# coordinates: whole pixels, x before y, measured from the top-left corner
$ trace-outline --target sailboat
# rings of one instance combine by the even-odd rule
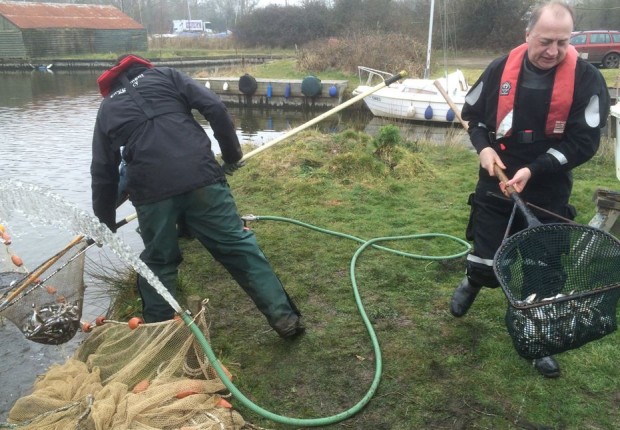
[[[426,63],[424,78],[408,78],[385,87],[364,98],[365,103],[374,116],[389,118],[442,123],[451,123],[458,119],[457,114],[449,105],[445,97],[440,91],[438,85],[442,87],[458,110],[462,109],[469,86],[462,72],[458,69],[444,77],[436,80],[429,78],[432,37],[432,27],[434,11],[434,0],[431,1],[430,17]],[[360,84],[353,91],[354,95],[360,94],[392,76],[390,73],[362,66],[358,66]]]

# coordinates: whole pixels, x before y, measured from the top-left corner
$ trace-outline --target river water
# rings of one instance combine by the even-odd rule
[[[98,72],[62,73],[35,71],[23,73],[5,73],[0,76],[0,179],[10,178],[44,187],[59,195],[74,206],[92,213],[90,195],[90,176],[91,136],[100,99],[96,83]],[[80,332],[67,344],[56,346],[42,345],[26,340],[18,329],[6,319],[0,326],[0,423],[5,421],[9,410],[18,398],[30,393],[36,376],[44,373],[51,364],[64,362],[86,336]],[[316,112],[241,109],[229,107],[237,125],[237,132],[242,143],[264,144],[320,114]],[[72,234],[64,231],[50,231],[49,226],[34,225],[26,220],[10,219],[1,221],[9,228],[13,241],[11,251],[23,258],[26,266],[33,268],[55,254],[71,241]],[[367,112],[346,109],[318,123],[316,127],[329,132],[351,128],[376,134],[380,126],[391,122],[370,116]],[[89,321],[105,313],[108,303],[97,291],[95,282],[86,278],[87,290],[83,319]],[[430,139],[440,142],[445,139],[446,127],[425,127],[408,123],[397,123],[403,135],[409,139]],[[138,252],[142,249],[142,242],[134,229],[128,226],[118,231],[120,238]],[[114,264],[114,258],[101,249],[94,247],[89,250],[87,259],[97,265]],[[118,211],[117,220],[133,213],[133,207],[126,202]],[[211,137],[211,131],[205,119],[197,118]],[[220,152],[213,138],[215,153]]]

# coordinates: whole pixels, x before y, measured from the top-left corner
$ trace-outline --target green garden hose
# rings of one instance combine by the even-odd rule
[[[292,219],[273,216],[259,216],[249,215],[243,217],[244,222],[263,220],[284,221],[324,233],[353,240],[362,243],[353,256],[350,265],[350,275],[356,303],[371,340],[375,356],[375,373],[370,387],[362,399],[352,407],[340,413],[331,416],[318,418],[293,418],[275,414],[262,408],[251,401],[233,385],[220,365],[212,349],[199,327],[195,325],[191,317],[187,313],[180,314],[183,320],[197,339],[222,382],[234,397],[250,410],[265,418],[275,422],[295,426],[309,427],[331,425],[342,421],[358,413],[370,400],[374,395],[380,381],[382,370],[382,363],[381,352],[376,334],[362,304],[355,277],[355,267],[358,257],[369,246],[403,256],[420,259],[435,260],[442,260],[459,258],[467,254],[471,248],[468,242],[459,238],[445,234],[435,233],[385,237],[365,240],[353,236],[324,229]],[[465,246],[465,250],[456,254],[443,256],[428,256],[408,253],[377,245],[378,242],[413,239],[433,237],[444,238],[455,241]]]

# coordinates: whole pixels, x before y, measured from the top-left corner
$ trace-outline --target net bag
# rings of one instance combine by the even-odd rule
[[[12,254],[6,241],[0,254],[0,316],[9,320],[18,327],[28,340],[42,344],[57,345],[65,343],[72,339],[80,328],[85,286],[83,278],[85,261],[85,251],[89,245],[79,237],[58,253],[30,272],[26,269],[21,259]]]
[[[616,309],[620,293],[620,241],[608,233],[591,227],[575,224],[546,224],[526,229],[506,239],[496,254],[494,261],[494,271],[509,302],[505,320],[508,331],[518,354],[527,359],[536,359],[577,348],[591,341],[604,337],[617,329]]]

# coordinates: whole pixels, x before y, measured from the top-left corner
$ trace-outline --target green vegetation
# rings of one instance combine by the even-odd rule
[[[581,348],[558,355],[563,374],[558,380],[547,380],[538,375],[529,362],[517,356],[503,322],[507,302],[501,289],[483,291],[467,316],[456,320],[448,311],[450,296],[464,272],[464,259],[434,260],[408,258],[376,249],[366,249],[359,258],[354,273],[363,305],[378,337],[383,359],[382,381],[371,401],[361,412],[332,428],[381,429],[446,429],[463,428],[522,429],[610,429],[619,427],[620,334],[615,333]],[[361,243],[283,222],[265,220],[249,223],[271,263],[304,315],[308,333],[294,342],[281,340],[234,281],[195,240],[182,240],[181,290],[184,295],[198,294],[209,299],[210,339],[214,350],[233,375],[236,386],[256,404],[277,414],[298,418],[328,417],[352,407],[367,393],[377,360],[355,303],[349,269],[351,258]],[[456,145],[439,146],[403,141],[391,126],[386,128],[374,139],[363,133],[347,131],[332,136],[307,131],[254,157],[229,180],[241,214],[284,217],[365,239],[436,232],[463,238],[469,211],[466,201],[476,182],[477,156],[467,148]],[[592,198],[596,188],[618,189],[613,162],[612,142],[608,140],[595,159],[576,170],[573,203],[579,211],[578,221],[587,224],[596,211]],[[463,250],[463,246],[445,239],[430,238],[388,242],[382,245],[422,255],[451,255]],[[266,428],[289,428],[258,416],[231,400],[247,421]],[[120,308],[133,312],[140,307],[129,281]]]
[[[349,80],[351,89],[359,82],[357,66],[364,66],[396,73],[404,69],[410,77],[422,77],[426,59],[425,45],[421,44],[413,37],[401,34],[372,34],[370,35],[353,35],[348,37],[323,39],[305,44],[297,50],[264,48],[243,49],[226,39],[196,39],[168,38],[152,39],[149,43],[149,52],[133,52],[150,60],[163,60],[196,58],[207,59],[224,58],[261,57],[266,58],[264,64],[248,64],[199,72],[195,76],[207,77],[224,73],[234,75],[249,73],[258,78],[301,79],[310,74],[314,74],[323,79]],[[439,49],[432,53],[431,78],[437,78],[458,68],[462,70],[468,82],[472,85],[481,74],[488,63],[505,52],[485,51],[478,49],[459,52],[444,52]],[[111,52],[104,54],[94,54],[69,56],[65,59],[89,59],[114,61],[122,52]],[[616,69],[599,69],[610,87],[620,86],[620,72]],[[41,61],[54,61],[53,57]]]

